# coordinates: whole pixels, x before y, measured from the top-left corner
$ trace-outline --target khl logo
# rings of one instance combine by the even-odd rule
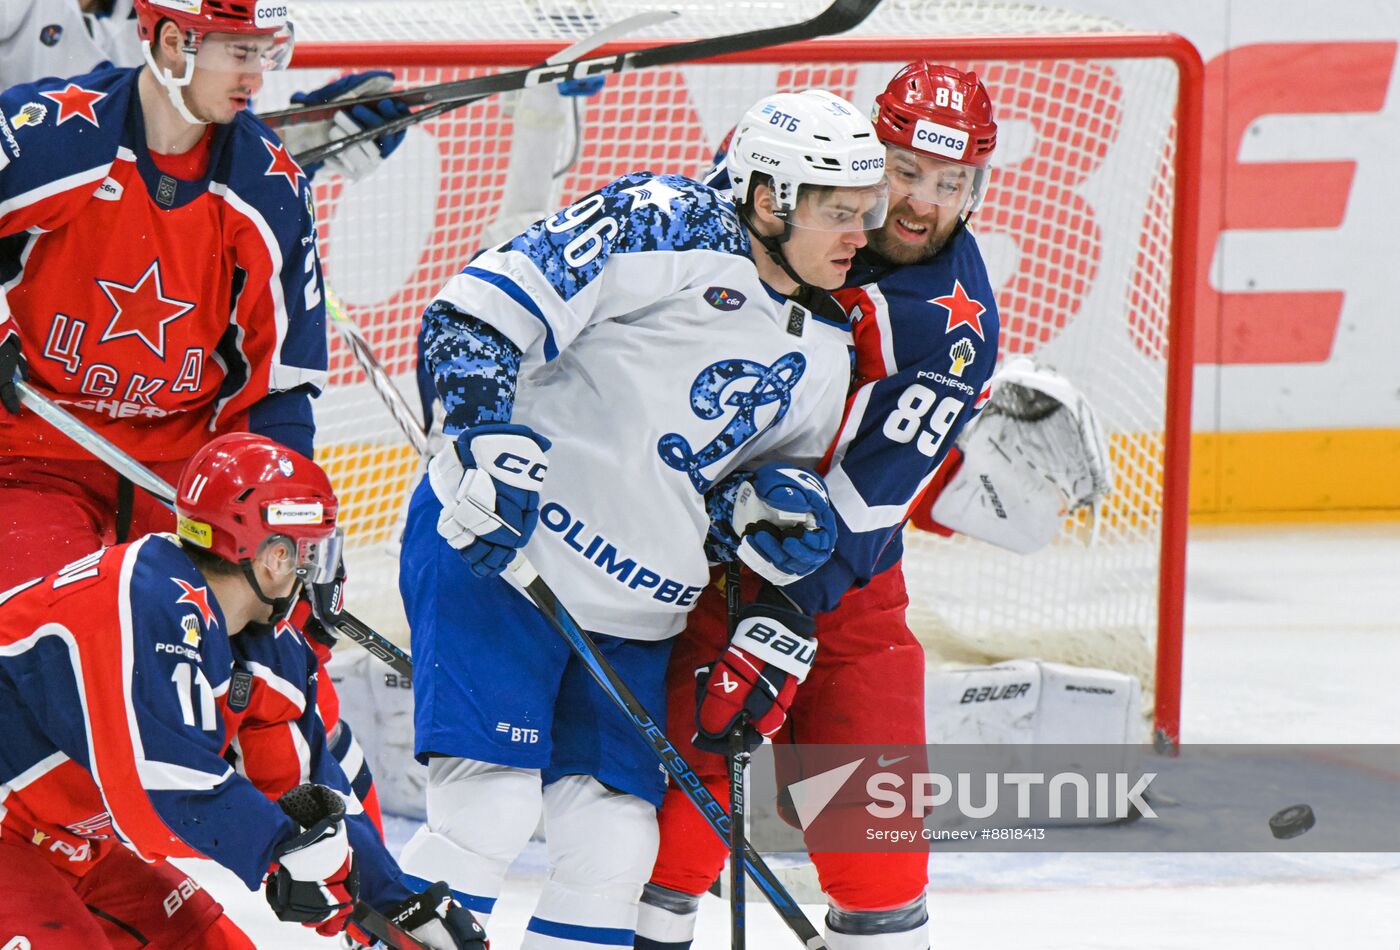
[[[690,389],[691,409],[703,420],[721,419],[729,406],[734,411],[721,432],[707,444],[695,451],[684,435],[669,432],[658,441],[658,451],[667,465],[688,475],[696,490],[703,493],[712,483],[701,472],[735,451],[749,439],[780,421],[790,408],[792,390],[805,372],[806,360],[799,352],[790,352],[768,366],[755,361],[739,358],[722,360],[707,367],[698,374]],[[762,428],[756,420],[757,409],[775,403],[778,410]],[[739,388],[745,381],[753,381],[749,388]]]

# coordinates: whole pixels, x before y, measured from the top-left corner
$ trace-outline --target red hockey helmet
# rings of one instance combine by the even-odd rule
[[[296,551],[296,569],[306,583],[323,583],[333,579],[339,562],[340,538],[336,526],[338,503],[327,475],[315,462],[264,437],[246,432],[219,436],[199,450],[184,467],[176,497],[177,535],[185,542],[204,549],[229,562],[241,565],[253,558],[269,539],[285,538]]]
[[[921,60],[907,65],[896,74],[877,98],[873,119],[878,137],[886,144],[981,168],[987,167],[996,144],[997,129],[988,92],[975,74]]]
[[[139,35],[147,64],[170,95],[177,111],[190,124],[203,122],[189,112],[178,91],[192,80],[194,67],[213,71],[247,73],[284,69],[288,66],[294,46],[294,34],[286,0],[134,0]],[[152,52],[159,24],[168,19],[177,26],[183,41],[182,50],[186,63],[183,74],[177,78],[170,70],[158,66]],[[207,43],[207,34],[222,34]]]
[[[200,36],[212,32],[251,34],[276,34],[288,24],[287,0],[133,0],[138,23],[139,38],[144,41],[153,41],[156,27],[161,20],[168,19],[174,22],[182,32],[193,31]]]

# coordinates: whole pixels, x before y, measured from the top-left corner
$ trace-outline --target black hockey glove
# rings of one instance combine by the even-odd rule
[[[438,882],[389,911],[386,916],[397,926],[432,950],[486,950],[489,946],[484,929],[470,912],[454,899],[446,882]]]
[[[0,344],[0,405],[11,414],[18,415],[21,408],[19,396],[15,383],[15,378],[28,379],[27,363],[21,351],[20,338],[18,333],[10,333]]]
[[[342,560],[332,581],[321,584],[309,584],[303,589],[302,598],[293,610],[291,622],[308,637],[327,647],[333,647],[337,641],[336,633],[339,617],[344,608],[344,590],[347,577],[344,564]]]

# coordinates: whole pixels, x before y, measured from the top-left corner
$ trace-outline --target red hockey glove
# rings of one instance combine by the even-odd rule
[[[325,936],[334,936],[344,929],[358,894],[358,874],[344,824],[345,804],[339,795],[327,787],[308,783],[290,790],[278,801],[279,807],[307,830],[281,843],[273,852],[273,864],[265,883],[266,898],[277,917],[284,921],[299,922]]]
[[[727,650],[711,665],[697,669],[697,734],[693,743],[702,750],[725,754],[728,750],[727,738],[742,714],[747,713],[749,726],[745,736],[745,748],[752,749],[777,732],[784,722],[797,688],[809,672],[816,654],[815,621],[794,609],[759,603],[743,609],[733,639]]]

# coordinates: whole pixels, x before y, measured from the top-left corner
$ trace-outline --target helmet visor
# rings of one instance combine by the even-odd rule
[[[274,33],[207,33],[200,39],[195,58],[195,67],[204,70],[229,73],[263,73],[287,68],[294,46],[294,32],[289,21]]]
[[[778,217],[794,227],[817,231],[834,232],[864,231],[878,228],[883,224],[888,207],[889,195],[886,181],[882,179],[878,184],[862,187],[801,184],[798,188],[795,208],[774,213]]]
[[[296,543],[296,572],[306,584],[325,584],[335,580],[340,565],[344,542],[343,530],[337,528],[327,535],[316,538],[299,538]]]
[[[887,175],[891,192],[898,196],[941,207],[960,210],[980,199],[986,175],[985,169],[917,154],[909,150],[891,146],[887,150]]]

